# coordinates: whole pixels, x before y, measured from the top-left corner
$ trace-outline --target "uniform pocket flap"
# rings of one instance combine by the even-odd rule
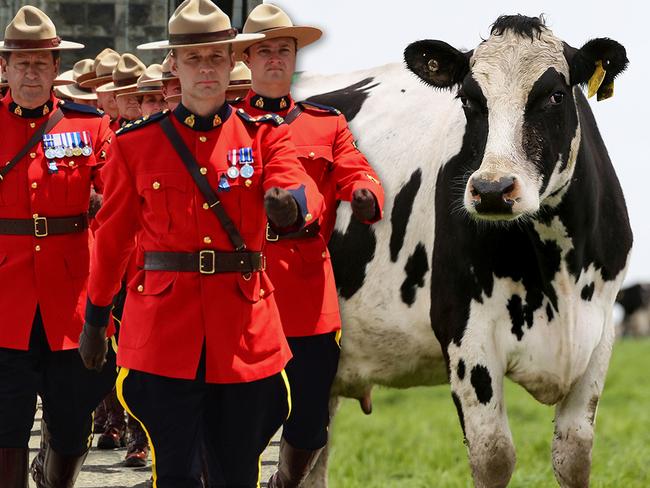
[[[242,274],[238,275],[238,281],[239,287],[243,295],[250,301],[254,303],[270,295],[274,291],[274,287],[265,272],[257,272],[250,275],[246,274]]]
[[[310,159],[316,159],[321,158],[326,160],[329,162],[333,162],[333,157],[332,148],[326,145],[318,146],[296,146],[297,153],[299,158]]]
[[[165,173],[163,174],[144,174],[136,176],[136,185],[139,193],[148,190],[156,191],[165,190],[169,188],[173,188],[184,192],[187,191],[187,179],[188,175],[180,173]]]
[[[170,271],[151,271],[139,270],[128,284],[128,288],[141,295],[148,296],[153,296],[161,294],[171,287],[178,277],[178,272]]]

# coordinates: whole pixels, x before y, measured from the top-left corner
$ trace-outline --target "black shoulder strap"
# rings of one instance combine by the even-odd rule
[[[43,135],[51,130],[64,116],[63,112],[59,109],[54,112],[47,121],[40,126],[21,150],[4,166],[0,168],[0,183],[9,172],[27,153],[34,146],[40,141]]]
[[[284,121],[286,124],[290,124],[301,114],[303,110],[300,104],[296,104],[292,110],[284,117]]]
[[[245,250],[246,246],[242,238],[234,224],[221,205],[219,198],[210,186],[209,182],[200,172],[200,168],[196,160],[169,118],[164,118],[160,123],[161,127],[172,145],[180,157],[206,201],[224,228],[236,250],[239,251]]]

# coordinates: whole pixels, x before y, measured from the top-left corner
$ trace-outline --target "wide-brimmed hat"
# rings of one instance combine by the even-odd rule
[[[251,88],[251,79],[252,75],[250,69],[241,61],[237,61],[234,68],[231,72],[228,90],[245,90]]]
[[[173,13],[168,24],[169,39],[161,41],[152,42],[136,46],[142,50],[171,49],[175,48],[227,44],[234,44],[262,39],[264,36],[260,34],[237,34],[237,30],[232,27],[229,17],[210,0],[185,0]]]
[[[88,79],[89,75],[94,76],[94,72],[93,68],[94,64],[94,59],[82,59],[74,64],[73,69],[62,73],[55,81],[59,80],[64,81],[70,81],[71,83],[56,88],[55,93],[59,96],[73,99],[88,100],[97,100],[96,94],[89,88],[84,89],[79,86],[79,80]]]
[[[290,18],[283,10],[276,6],[271,4],[261,4],[254,8],[249,15],[243,27],[243,34],[252,34],[259,33],[264,34],[265,40],[283,37],[287,37],[296,39],[298,49],[308,45],[319,39],[322,35],[322,31],[316,27],[306,26],[298,26],[294,25]],[[240,44],[235,47],[237,57],[240,58],[242,53],[250,46],[261,41],[257,40]]]
[[[63,50],[80,49],[85,46],[82,44],[63,40],[57,35],[55,25],[47,15],[39,9],[33,6],[23,6],[18,11],[15,16],[5,29],[4,41],[0,41],[0,52],[48,50]]]
[[[146,82],[149,84],[156,84],[164,82],[170,80],[178,79],[178,77],[174,75],[171,71],[171,53],[168,53],[163,62],[161,66],[160,76],[151,79]]]
[[[116,94],[120,93],[135,92],[137,89],[137,82],[139,77],[145,72],[146,68],[143,62],[134,55],[129,53],[124,53],[120,58],[112,73],[112,82],[101,85],[96,88],[97,93],[103,93],[112,92]]]
[[[120,59],[120,54],[109,48],[105,48],[95,57],[93,67],[93,75],[83,79],[79,82],[79,86],[83,88],[89,88],[96,87],[100,85],[108,83],[112,81],[112,73]]]
[[[115,96],[132,95],[142,96],[147,95],[162,95],[162,81],[155,81],[162,78],[162,64],[152,64],[146,68],[145,72],[137,79],[137,88],[135,92],[119,93]]]

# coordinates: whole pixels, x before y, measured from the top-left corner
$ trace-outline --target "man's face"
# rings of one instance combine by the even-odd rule
[[[162,90],[164,98],[172,96],[179,95],[181,94],[181,87],[179,79],[172,79],[170,80],[163,81],[163,86]]]
[[[133,94],[129,94],[125,95],[119,96],[114,97],[116,98],[119,116],[127,120],[133,120],[138,118],[142,115],[139,101],[137,96]]]
[[[183,94],[195,99],[210,99],[224,96],[229,83],[230,72],[234,67],[234,56],[228,44],[215,46],[201,46],[175,49],[172,59],[171,72],[179,78]]]
[[[147,94],[142,97],[141,106],[141,111],[143,116],[148,116],[155,113],[161,112],[167,108],[167,104],[164,99],[163,95],[157,94]]]
[[[3,69],[13,96],[14,100],[21,105],[30,106],[39,106],[49,99],[54,80],[58,74],[59,60],[55,62],[51,51],[30,51],[28,52],[12,52],[7,62],[3,62]]]
[[[98,107],[100,108],[110,116],[114,118],[118,116],[118,112],[116,98],[114,92],[96,92],[98,100]]]
[[[265,40],[255,44],[248,48],[244,55],[244,61],[252,72],[253,80],[258,84],[275,84],[282,83],[291,84],[291,80],[295,70],[296,60],[296,44],[295,39],[286,37]]]

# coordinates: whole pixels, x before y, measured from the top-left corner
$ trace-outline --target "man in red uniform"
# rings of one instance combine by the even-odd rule
[[[0,480],[3,488],[24,488],[27,484],[28,442],[36,408],[37,393],[42,397],[46,447],[42,476],[37,483],[39,487],[72,487],[87,453],[91,437],[92,411],[110,389],[115,379],[115,367],[106,367],[102,373],[86,371],[77,352],[79,334],[82,326],[89,264],[89,247],[86,216],[91,185],[101,190],[102,185],[98,171],[103,164],[111,132],[108,119],[91,107],[59,102],[50,92],[59,67],[58,50],[84,47],[60,39],[51,20],[34,6],[22,7],[6,29],[0,52],[10,91],[0,102],[0,125],[4,134],[0,155],[6,163],[0,169],[0,306],[3,310],[0,325]]]
[[[290,357],[261,250],[267,216],[277,232],[296,231],[318,219],[322,211],[322,197],[298,161],[287,127],[276,115],[254,118],[225,104],[225,93],[234,60],[232,45],[261,35],[237,36],[228,17],[209,0],[185,0],[169,21],[169,39],[140,47],[173,50],[172,69],[182,84],[182,101],[173,113],[167,112],[134,121],[122,129],[111,147],[111,159],[104,170],[105,202],[97,217],[99,222],[93,254],[86,317],[80,350],[87,367],[100,368],[106,351],[105,331],[112,304],[131,254],[135,235],[139,270],[129,283],[118,347],[118,394],[127,411],[143,423],[152,447],[154,487],[199,486],[204,453],[213,486],[256,487],[259,482],[259,456],[289,413],[290,399],[284,367]]]
[[[351,201],[353,215],[360,221],[369,224],[380,220],[383,203],[383,191],[377,176],[356,146],[345,119],[337,109],[303,102],[295,103],[290,94],[290,87],[295,68],[296,50],[320,38],[321,31],[312,27],[293,25],[287,14],[274,5],[263,4],[252,11],[244,27],[243,33],[265,32],[266,39],[241,45],[242,56],[252,72],[252,90],[236,105],[255,115],[275,113],[283,117],[290,126],[300,161],[318,186],[325,199],[326,210],[321,219],[297,232],[281,236],[268,229],[266,250],[269,275],[276,288],[276,299],[293,357],[286,369],[292,389],[293,410],[283,429],[278,470],[268,483],[272,487],[298,487],[307,476],[327,440],[329,394],[339,360],[338,339],[341,327],[336,288],[327,245],[334,226],[338,201]]]

